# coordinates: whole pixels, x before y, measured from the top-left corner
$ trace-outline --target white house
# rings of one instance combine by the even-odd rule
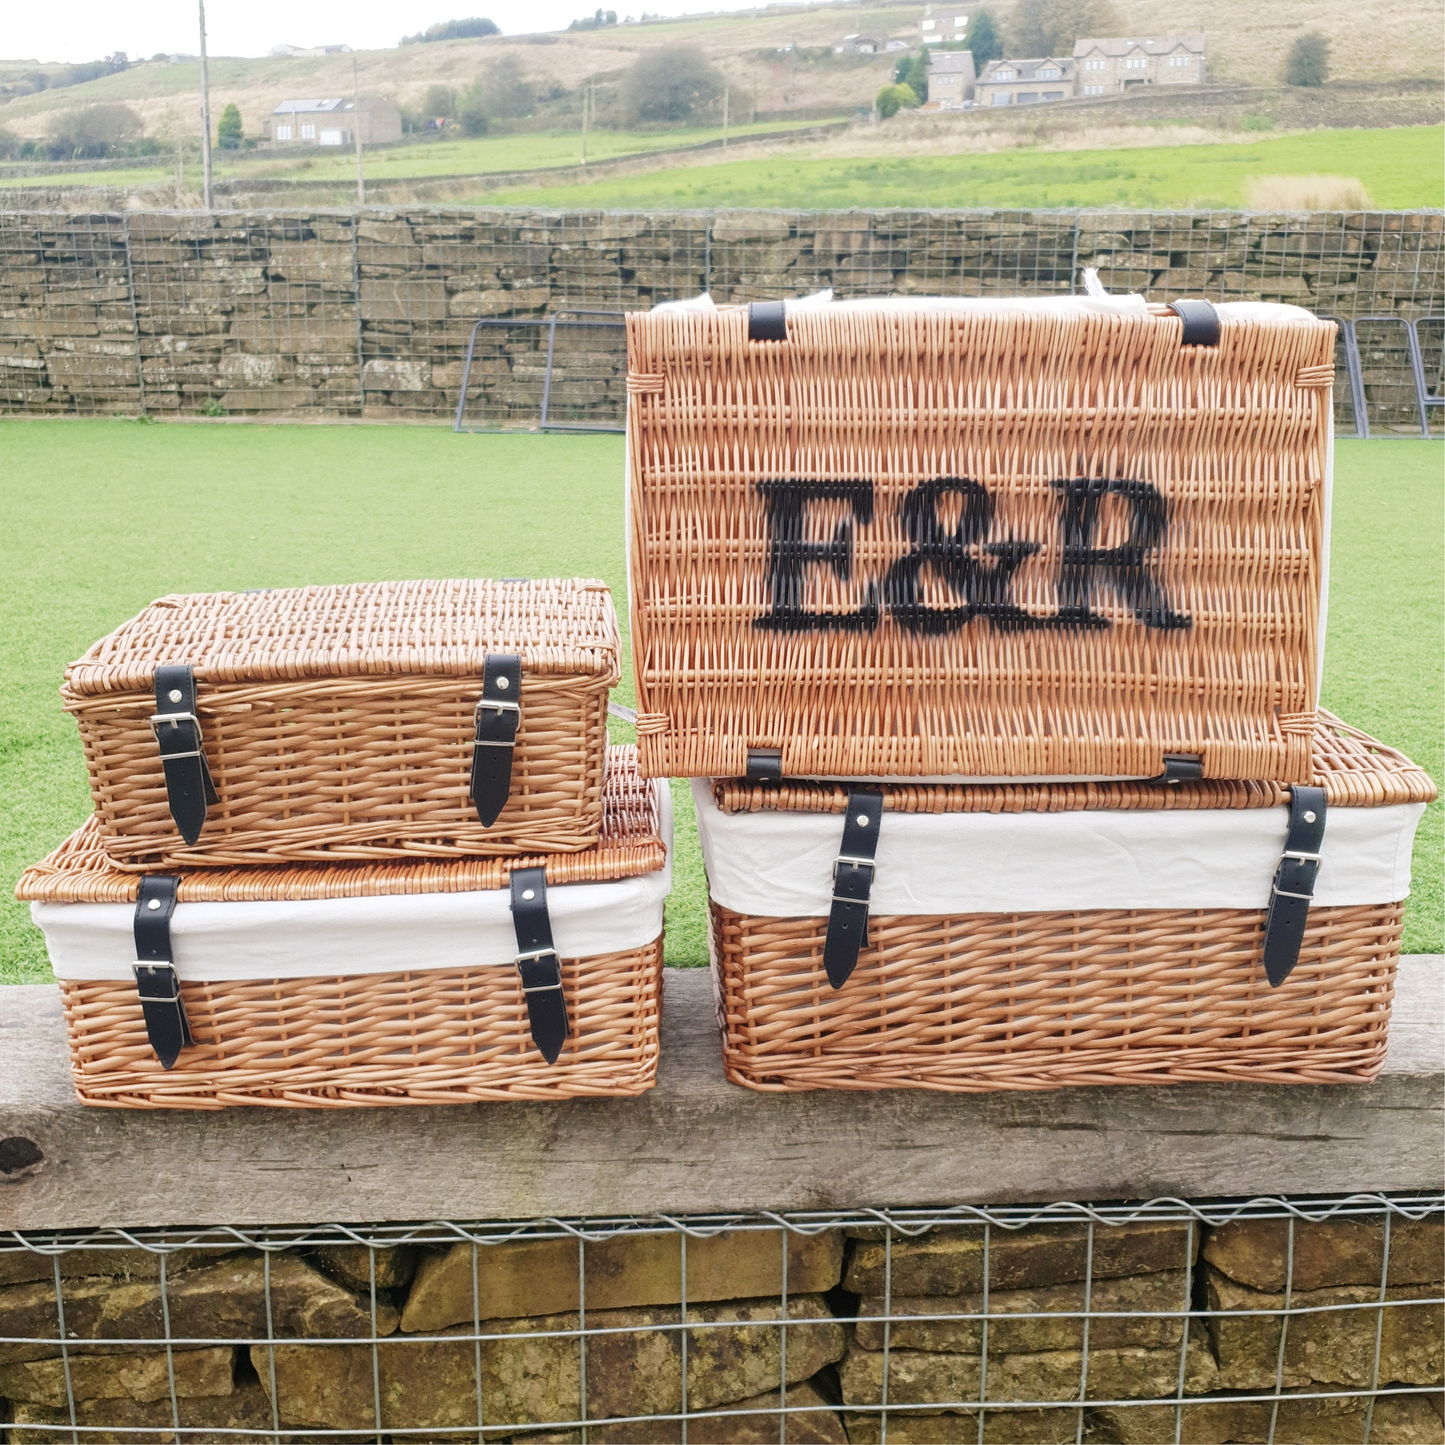
[[[954,12],[934,14],[934,6],[930,5],[925,8],[924,16],[920,23],[920,36],[924,45],[930,45],[963,40],[967,34],[968,14]]]

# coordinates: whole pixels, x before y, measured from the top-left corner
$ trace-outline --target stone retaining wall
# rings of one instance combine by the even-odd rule
[[[678,1234],[620,1236],[585,1246],[585,1326],[591,1332],[584,1361],[573,1331],[579,1327],[579,1242],[571,1237],[427,1250],[334,1246],[272,1253],[192,1249],[168,1256],[164,1294],[155,1253],[77,1249],[59,1256],[67,1356],[61,1358],[52,1258],[0,1252],[0,1422],[45,1427],[10,1434],[23,1441],[70,1440],[66,1376],[87,1440],[172,1440],[172,1378],[179,1423],[202,1431],[188,1440],[222,1440],[224,1428],[358,1431],[357,1441],[404,1428],[523,1442],[577,1442],[579,1430],[546,1426],[576,1419],[585,1394],[589,1420],[727,1409],[728,1417],[689,1420],[687,1440],[741,1445],[780,1438],[775,1408],[785,1382],[791,1442],[879,1442],[885,1375],[890,1410],[886,1438],[907,1442],[1074,1442],[1080,1413],[1069,1401],[1120,1402],[1183,1395],[1183,1442],[1361,1442],[1371,1385],[1411,1389],[1376,1401],[1368,1437],[1377,1445],[1438,1443],[1445,1350],[1440,1305],[1420,1302],[1370,1309],[1378,1300],[1439,1300],[1445,1235],[1439,1217],[1392,1221],[1386,1278],[1382,1216],[1294,1224],[1292,1269],[1288,1220],[1253,1219],[1202,1230],[1184,1222],[1040,1225],[1017,1230],[949,1227],[913,1239],[876,1228],[833,1228],[811,1237],[763,1230],[686,1241],[687,1332],[679,1329],[684,1257]],[[1097,1403],[1085,1408],[1084,1440],[1132,1445],[1175,1441],[1175,1406]],[[676,1420],[589,1425],[588,1441],[637,1445],[681,1439]],[[1293,1314],[1283,1339],[1279,1313],[1180,1318],[1176,1311],[1280,1311],[1288,1289]],[[984,1397],[1027,1407],[978,1413],[957,1406]],[[778,1324],[786,1239],[786,1348]],[[1278,1404],[1227,1397],[1274,1392],[1278,1378],[1285,1394]],[[184,1340],[171,1351],[105,1341]]]
[[[510,320],[480,332],[466,416],[478,424],[531,424],[537,418],[546,371],[547,317],[562,310],[621,312],[708,290],[721,302],[803,293],[831,285],[840,295],[905,294],[995,295],[1068,293],[1085,266],[1097,266],[1105,285],[1164,298],[1184,294],[1294,302],[1337,317],[1417,318],[1445,313],[1445,217],[1435,213],[1252,215],[1237,213],[838,212],[574,213],[414,209],[264,213],[0,214],[0,411],[22,414],[135,414],[443,420],[454,410],[473,322]],[[559,326],[555,339],[551,420],[620,425],[624,393],[621,333],[616,328]],[[1414,391],[1403,327],[1361,327],[1366,386],[1377,426],[1414,420]],[[1427,373],[1440,370],[1437,330],[1425,327]],[[1347,416],[1348,386],[1340,385],[1337,402]]]

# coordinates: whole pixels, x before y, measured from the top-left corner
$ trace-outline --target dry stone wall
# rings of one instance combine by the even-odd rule
[[[1239,213],[825,212],[594,213],[411,208],[340,211],[97,214],[0,213],[0,411],[22,414],[135,414],[443,420],[456,408],[469,341],[479,319],[465,419],[476,425],[535,425],[546,388],[551,423],[619,425],[626,396],[622,339],[614,314],[708,290],[724,303],[831,288],[843,296],[891,294],[1003,295],[1068,293],[1086,266],[1096,266],[1105,285],[1165,298],[1183,294],[1293,302],[1332,316],[1417,319],[1445,314],[1445,218],[1436,213],[1249,215]],[[1379,424],[1413,417],[1414,386],[1403,327],[1378,321],[1361,327],[1366,387]],[[1423,326],[1426,372],[1438,382],[1440,326]]]
[[[472,1438],[560,1445],[582,1438],[574,1423],[585,1399],[590,1442],[645,1445],[682,1439],[678,1421],[652,1418],[708,1409],[727,1413],[687,1423],[693,1445],[778,1441],[778,1400],[789,1406],[786,1440],[812,1445],[881,1442],[885,1381],[890,1442],[1075,1442],[1081,1427],[1092,1445],[1215,1445],[1273,1440],[1340,1445],[1365,1440],[1370,1388],[1392,1389],[1374,1403],[1367,1433],[1375,1445],[1424,1445],[1441,1440],[1445,1350],[1440,1303],[1445,1234],[1439,1217],[1392,1221],[1387,1272],[1382,1218],[1295,1223],[1292,1272],[1288,1223],[1253,1219],[1202,1231],[1186,1223],[1044,1224],[1017,1230],[947,1227],[914,1239],[872,1228],[828,1229],[814,1236],[738,1231],[686,1243],[686,1329],[682,1328],[683,1252],[678,1234],[621,1235],[580,1249],[574,1237],[428,1250],[337,1245],[306,1251],[190,1250],[168,1256],[163,1290],[157,1255],[135,1250],[61,1254],[65,1355],[50,1257],[0,1253],[0,1417],[24,1441],[70,1440],[70,1403],[89,1440],[172,1440],[177,1421],[194,1441],[220,1441],[228,1429],[347,1432],[325,1438]],[[786,1341],[778,1323],[786,1280]]]

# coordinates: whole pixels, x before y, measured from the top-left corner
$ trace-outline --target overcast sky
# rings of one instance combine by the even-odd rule
[[[493,19],[507,34],[560,28],[595,9],[597,1],[565,0],[403,0],[311,0],[206,0],[208,48],[212,55],[260,56],[281,42],[299,45],[348,44],[359,50],[395,46],[402,34],[418,32],[434,22],[480,14]],[[0,60],[33,59],[45,62],[82,62],[121,50],[133,58],[163,52],[197,52],[197,0],[67,0],[61,4],[0,0]],[[630,11],[618,0],[606,0],[620,15],[669,14],[750,8],[761,0],[650,0]]]

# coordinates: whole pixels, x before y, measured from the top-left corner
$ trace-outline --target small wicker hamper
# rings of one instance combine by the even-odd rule
[[[1334,326],[1292,306],[1080,297],[1032,300],[906,299],[656,311],[627,317],[629,564],[639,740],[644,775],[957,779],[1194,776],[1308,783],[1327,552]]]
[[[726,1074],[734,1082],[763,1090],[926,1088],[964,1091],[1202,1080],[1332,1083],[1370,1080],[1384,1060],[1414,829],[1435,787],[1410,761],[1324,713],[1313,737],[1313,785],[1196,781],[1165,788],[1137,782],[992,785],[693,782],[711,901],[712,951]]]
[[[619,634],[609,591],[599,580],[425,581],[162,597],[95,645],[67,671],[61,698],[80,726],[95,808],[95,838],[117,868],[132,870],[286,862],[552,853],[591,848],[601,830],[607,694],[618,676]]]
[[[634,747],[609,753],[603,834],[594,850],[531,857],[284,865],[137,876],[109,864],[93,817],[44,861],[23,873],[16,891],[45,935],[66,1016],[75,1086],[83,1103],[113,1107],[213,1109],[234,1105],[329,1107],[637,1095],[655,1082],[661,1002],[663,903],[670,882],[671,804],[666,784],[639,778]]]

